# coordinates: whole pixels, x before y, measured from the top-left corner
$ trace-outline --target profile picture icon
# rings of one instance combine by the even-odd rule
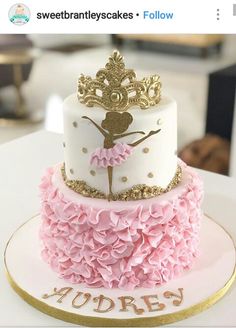
[[[29,21],[30,17],[30,12],[29,8],[25,5],[21,3],[16,3],[18,4],[14,4],[9,10],[9,14],[8,15],[11,22],[16,25],[23,25],[27,23]]]

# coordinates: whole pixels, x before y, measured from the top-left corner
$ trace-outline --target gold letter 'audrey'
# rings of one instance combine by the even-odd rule
[[[156,75],[144,78],[139,82],[136,78],[136,74],[134,70],[125,68],[124,58],[120,54],[118,51],[114,51],[105,67],[97,72],[95,80],[88,76],[81,75],[78,84],[78,97],[80,102],[90,107],[97,105],[103,107],[105,110],[122,112],[126,111],[133,106],[138,106],[142,109],[146,109],[159,103],[161,96],[160,90],[161,90],[160,76]]]

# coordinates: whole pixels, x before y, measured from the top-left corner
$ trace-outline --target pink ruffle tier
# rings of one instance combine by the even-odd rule
[[[160,285],[180,275],[185,270],[191,268],[194,260],[198,255],[200,222],[202,217],[201,204],[203,189],[201,181],[194,170],[181,163],[183,171],[183,178],[181,183],[171,191],[158,197],[146,200],[126,202],[108,202],[104,200],[83,197],[66,187],[62,179],[59,166],[48,169],[42,180],[40,187],[42,204],[41,211],[42,223],[40,233],[40,237],[43,246],[42,257],[60,277],[72,283],[84,283],[90,287],[118,288],[127,290],[131,290],[136,287],[152,287]]]

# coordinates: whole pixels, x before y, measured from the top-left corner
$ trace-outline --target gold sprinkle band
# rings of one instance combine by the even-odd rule
[[[98,190],[87,185],[85,181],[73,180],[69,180],[66,176],[65,168],[65,164],[64,163],[61,169],[62,175],[62,176],[65,182],[65,183],[69,188],[85,197],[97,198],[104,199],[106,198],[106,195]]]
[[[182,174],[182,170],[180,165],[178,164],[176,172],[173,178],[169,184],[166,188],[155,186],[148,186],[144,184],[135,185],[132,188],[119,193],[113,194],[113,201],[117,200],[126,201],[146,199],[158,196],[167,192],[171,190],[178,185],[181,180]],[[65,183],[69,188],[78,193],[86,197],[103,199],[107,199],[109,196],[95,188],[90,187],[85,181],[79,180],[69,180],[66,175],[65,168],[65,162],[61,169],[63,179]]]

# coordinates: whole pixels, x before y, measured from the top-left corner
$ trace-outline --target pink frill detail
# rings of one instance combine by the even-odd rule
[[[120,165],[127,160],[127,159],[132,153],[133,147],[127,144],[123,143],[118,143],[114,145],[114,147],[106,149],[107,148],[97,148],[91,155],[90,164],[100,168],[106,168],[109,166],[113,167],[116,166]]]
[[[200,207],[203,193],[202,183],[195,172],[183,164],[184,170],[188,170],[190,177],[190,182],[181,188],[180,194],[167,201],[159,201],[157,196],[152,202],[145,206],[145,202],[133,202],[134,205],[124,210],[117,210],[98,208],[93,207],[91,199],[91,205],[69,201],[52,183],[52,177],[55,169],[49,169],[43,178],[40,187],[41,191],[42,207],[41,211],[42,221],[40,236],[43,244],[42,257],[60,277],[72,283],[84,283],[90,287],[118,288],[127,290],[131,290],[136,287],[152,287],[160,285],[180,275],[185,270],[190,268],[199,252],[199,233],[202,214]]]

